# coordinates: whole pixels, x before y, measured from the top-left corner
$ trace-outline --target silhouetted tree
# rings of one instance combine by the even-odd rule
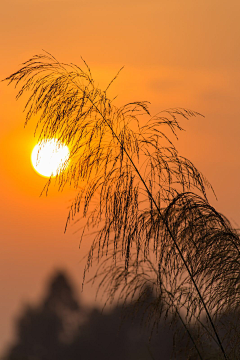
[[[75,65],[60,64],[51,54],[36,55],[26,62],[21,69],[8,77],[9,83],[23,84],[16,98],[30,90],[30,95],[25,108],[27,110],[26,123],[38,113],[37,127],[40,131],[39,140],[54,137],[68,145],[71,153],[69,167],[63,172],[58,174],[56,180],[61,190],[68,182],[76,188],[77,194],[69,213],[68,221],[81,213],[86,222],[83,234],[94,227],[96,231],[86,264],[86,273],[96,260],[100,265],[96,278],[100,278],[100,285],[109,291],[109,299],[120,294],[120,299],[126,300],[130,297],[140,296],[147,283],[153,284],[155,297],[150,314],[155,319],[152,324],[157,325],[162,317],[180,320],[192,344],[189,350],[189,359],[194,353],[199,359],[211,358],[211,354],[206,355],[202,345],[206,338],[219,348],[219,359],[231,358],[232,350],[231,345],[225,346],[216,325],[218,319],[224,311],[237,307],[239,300],[239,258],[240,245],[239,234],[231,226],[227,219],[210,206],[206,193],[206,187],[212,188],[203,176],[189,160],[179,155],[168,134],[177,137],[177,132],[182,130],[178,120],[179,116],[187,119],[201,114],[187,109],[175,108],[161,112],[151,117],[147,102],[133,102],[117,108],[107,94],[109,86],[103,91],[95,86],[90,70],[86,64],[84,70]],[[192,323],[198,329],[197,333],[191,330]],[[51,177],[45,189],[51,184]],[[172,326],[177,323],[173,319]]]
[[[56,359],[75,360],[86,359],[90,360],[97,359],[103,360],[107,359],[126,360],[148,360],[153,359],[164,360],[169,358],[172,350],[172,332],[164,327],[160,326],[158,334],[153,336],[150,343],[148,332],[140,331],[146,307],[154,300],[150,289],[146,290],[147,295],[142,303],[142,309],[133,318],[133,313],[136,309],[133,304],[127,304],[124,311],[126,321],[122,321],[122,307],[116,306],[104,313],[96,309],[86,309],[79,305],[74,294],[74,290],[70,284],[69,279],[64,272],[57,272],[51,279],[48,285],[46,294],[38,306],[26,306],[17,322],[17,338],[15,342],[8,350],[3,358],[7,360],[49,360]],[[66,325],[71,318],[74,314],[74,327],[71,332],[71,337],[66,337]]]
[[[81,309],[66,274],[61,271],[54,275],[49,284],[47,294],[39,306],[33,307],[28,305],[24,310],[23,315],[17,320],[17,341],[10,349],[5,358],[9,360],[31,360],[40,359],[38,360],[66,359],[65,355],[67,350],[69,341],[71,342],[76,330],[76,320],[81,314]],[[72,318],[72,325],[70,322]]]

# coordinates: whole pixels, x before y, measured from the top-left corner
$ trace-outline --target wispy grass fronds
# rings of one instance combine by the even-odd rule
[[[101,279],[99,287],[104,289],[110,302],[117,296],[123,302],[135,299],[137,308],[141,305],[147,285],[151,287],[155,295],[154,300],[147,307],[148,319],[153,330],[160,322],[161,318],[171,319],[172,325],[176,325],[174,319],[178,319],[178,325],[184,325],[186,333],[191,336],[191,346],[187,350],[200,358],[214,359],[217,351],[217,359],[225,358],[218,349],[219,343],[215,333],[225,334],[228,340],[233,340],[239,333],[239,329],[234,329],[234,324],[225,322],[223,327],[221,319],[226,314],[239,309],[239,274],[240,260],[239,253],[240,249],[239,234],[231,226],[227,219],[210,206],[206,199],[190,192],[177,195],[163,210],[161,219],[157,211],[149,210],[139,216],[138,230],[132,250],[127,269],[121,251],[114,248],[114,241],[112,241],[109,256],[102,261],[95,276],[92,280]],[[225,345],[226,353],[239,352],[238,345],[232,341],[224,341],[224,337],[221,338]],[[204,351],[204,345],[209,350],[212,346],[212,357]],[[177,252],[171,236],[178,240],[178,250]],[[149,239],[148,245],[149,253],[145,252],[145,239]],[[229,339],[228,330],[231,334],[233,339]],[[228,359],[235,359],[231,355]]]
[[[189,119],[201,114],[190,110],[181,108],[172,108],[151,116],[148,102],[133,102],[118,108],[108,96],[109,85],[104,91],[96,87],[90,69],[83,60],[83,68],[70,64],[59,63],[52,55],[47,53],[35,56],[23,64],[22,68],[7,78],[9,82],[21,86],[17,98],[26,93],[30,93],[25,107],[26,115],[26,123],[36,116],[36,130],[39,134],[39,139],[56,138],[68,145],[71,153],[69,167],[63,172],[58,174],[57,179],[60,190],[68,183],[75,188],[77,193],[70,209],[67,224],[78,216],[87,219],[82,234],[94,229],[95,234],[87,260],[85,274],[91,267],[94,260],[100,264],[99,274],[103,277],[99,287],[106,286],[112,299],[120,291],[120,298],[126,299],[137,292],[141,295],[146,278],[152,282],[157,295],[154,314],[156,324],[163,313],[174,315],[180,319],[191,338],[190,324],[196,322],[201,330],[197,339],[190,338],[199,358],[204,358],[199,346],[202,333],[211,338],[219,349],[223,360],[228,358],[215,324],[216,320],[221,312],[237,305],[239,298],[238,274],[239,270],[239,236],[226,219],[210,206],[207,199],[206,188],[211,186],[204,177],[189,160],[179,154],[174,144],[181,129],[179,118]],[[206,318],[206,326],[202,321],[203,313]],[[185,314],[180,313],[185,308]],[[151,272],[147,271],[150,265]],[[50,177],[47,188],[51,181]]]

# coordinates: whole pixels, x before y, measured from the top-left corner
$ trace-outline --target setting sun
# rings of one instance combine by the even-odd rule
[[[56,139],[49,139],[42,141],[35,146],[32,152],[31,156],[31,160],[34,170],[42,176],[46,177],[55,176],[66,168],[68,164],[69,155],[70,155],[68,147]]]

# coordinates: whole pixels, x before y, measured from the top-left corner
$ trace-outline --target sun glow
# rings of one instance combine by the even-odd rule
[[[66,169],[68,165],[69,157],[70,153],[68,147],[56,139],[46,139],[37,144],[34,148],[31,155],[31,160],[34,170],[42,176],[47,177],[53,176],[54,177],[61,172]]]

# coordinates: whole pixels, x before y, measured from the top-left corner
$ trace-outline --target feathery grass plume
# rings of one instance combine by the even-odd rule
[[[184,323],[185,330],[190,338],[193,346],[187,347],[189,358],[218,359],[222,358],[216,336],[216,332],[223,334],[222,341],[229,359],[239,359],[233,354],[239,353],[240,349],[236,341],[240,334],[239,329],[233,322],[223,323],[222,318],[233,311],[239,311],[239,235],[231,226],[226,218],[220,214],[203,198],[191,192],[187,192],[177,195],[162,212],[163,220],[159,219],[159,212],[141,214],[139,221],[138,237],[142,239],[150,238],[149,254],[145,255],[142,245],[137,253],[137,238],[129,261],[127,271],[120,249],[116,255],[114,248],[114,242],[110,243],[113,249],[100,265],[92,282],[101,277],[100,287],[105,289],[108,293],[110,302],[118,294],[119,299],[124,302],[135,299],[136,307],[141,307],[146,285],[151,286],[155,295],[154,301],[146,306],[147,320],[153,331],[160,322],[161,318],[172,319],[172,326],[176,328],[176,336],[182,331],[176,327]],[[177,252],[171,237],[166,228],[167,224],[174,237],[178,239],[179,252]],[[158,239],[158,246],[155,251],[154,245]],[[185,262],[181,261],[180,251],[184,258]],[[116,259],[112,260],[112,253],[115,253]],[[206,316],[206,309],[208,310],[210,317]],[[187,267],[190,272],[185,272]]]
[[[96,87],[89,66],[83,61],[84,69],[72,64],[68,65],[57,61],[50,53],[35,56],[23,64],[21,69],[9,76],[6,80],[21,86],[16,98],[25,93],[30,93],[26,106],[26,123],[37,114],[36,131],[39,131],[39,140],[53,137],[68,145],[70,150],[70,164],[65,171],[57,175],[56,180],[60,190],[68,183],[76,189],[77,194],[70,209],[67,224],[78,215],[86,219],[82,237],[94,228],[95,234],[87,259],[84,276],[96,260],[100,267],[92,281],[101,278],[99,287],[109,290],[109,300],[117,296],[125,301],[137,295],[140,300],[143,296],[146,283],[152,283],[156,297],[149,308],[153,326],[157,326],[160,318],[172,316],[172,325],[177,317],[185,329],[193,346],[189,353],[201,359],[210,359],[203,349],[203,339],[208,339],[218,351],[219,359],[230,359],[230,351],[219,334],[216,324],[222,312],[236,307],[239,302],[239,254],[240,246],[239,235],[231,226],[227,219],[210,206],[207,199],[206,188],[213,188],[190,161],[179,154],[171,139],[171,135],[177,139],[177,132],[183,130],[179,123],[180,116],[186,119],[202,115],[188,109],[172,108],[151,116],[148,102],[133,102],[118,108],[107,95],[110,84],[104,91]],[[197,330],[191,331],[194,323]],[[52,179],[46,185],[46,192]]]

